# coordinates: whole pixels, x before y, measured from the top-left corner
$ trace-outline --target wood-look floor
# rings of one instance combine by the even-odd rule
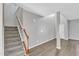
[[[62,46],[61,50],[57,50],[56,47],[56,39],[55,39],[53,40],[52,40],[39,46],[35,47],[31,49],[30,50],[30,54],[28,55],[33,56],[79,56],[79,41],[77,40],[61,40],[61,48]]]

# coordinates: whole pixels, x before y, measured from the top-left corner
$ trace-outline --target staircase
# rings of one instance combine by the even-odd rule
[[[21,39],[20,38],[19,33],[17,27],[5,27],[4,30],[5,30],[4,33],[4,55],[7,56],[24,56],[24,51]]]

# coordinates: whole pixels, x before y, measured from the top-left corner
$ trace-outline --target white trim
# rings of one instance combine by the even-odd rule
[[[71,40],[79,40],[79,39],[73,38],[68,38]]]
[[[61,38],[59,39],[68,40],[68,38],[67,38]]]
[[[22,42],[23,40],[22,34],[19,27],[20,26],[17,26],[18,30],[21,40]]]
[[[58,47],[55,48],[60,49],[62,48],[58,46]]]
[[[51,38],[51,39],[44,41],[31,47],[28,48],[31,49],[35,47],[43,44],[51,40],[55,39],[56,38]]]

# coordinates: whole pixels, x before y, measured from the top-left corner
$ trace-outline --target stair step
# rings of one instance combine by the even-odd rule
[[[15,38],[4,38],[5,40],[3,41],[11,41],[12,39],[12,41],[21,39],[17,37],[13,37]]]
[[[5,53],[4,56],[24,56],[24,51],[19,51],[17,52]]]
[[[17,29],[17,27],[9,27],[5,26],[4,29]]]
[[[19,32],[17,31],[6,31],[3,33],[8,34],[14,34],[15,32],[15,34]]]
[[[16,42],[4,43],[5,45],[4,49],[5,47],[5,49],[14,47],[20,45],[22,45],[22,42],[18,41],[19,42]]]
[[[20,51],[17,55],[18,56],[24,56],[25,52],[24,54],[24,51]]]
[[[21,41],[17,38],[15,39],[13,38],[11,39],[4,40],[4,43],[16,42]]]
[[[14,56],[15,54],[15,56],[21,53],[25,54],[23,53],[24,51],[22,46],[18,46],[16,47],[4,50],[5,52],[5,54]]]
[[[7,37],[3,37],[7,39],[9,38],[13,38],[16,37],[17,38],[18,37],[19,39],[19,36],[7,36],[9,37],[5,36]]]
[[[7,34],[5,31],[4,35],[18,35],[18,32],[14,32],[10,33],[7,32]]]
[[[11,29],[7,28],[4,28],[5,31],[15,31],[19,29],[16,28],[12,28],[14,29],[10,28]]]
[[[20,36],[17,34],[7,34],[9,35],[5,34],[5,37],[9,37],[16,36]]]
[[[18,51],[20,52],[15,52],[9,55],[10,56],[24,56],[24,51]],[[16,53],[16,54],[15,55],[15,53]]]
[[[22,46],[21,45],[17,45],[19,46],[12,47],[8,49],[3,50],[6,51],[14,51],[20,49],[18,48],[22,48]]]

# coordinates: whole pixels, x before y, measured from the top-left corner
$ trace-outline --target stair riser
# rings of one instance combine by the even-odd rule
[[[5,27],[5,29],[17,29],[17,27]]]
[[[11,29],[7,28],[4,28],[5,31],[17,31],[19,29],[15,28]]]

